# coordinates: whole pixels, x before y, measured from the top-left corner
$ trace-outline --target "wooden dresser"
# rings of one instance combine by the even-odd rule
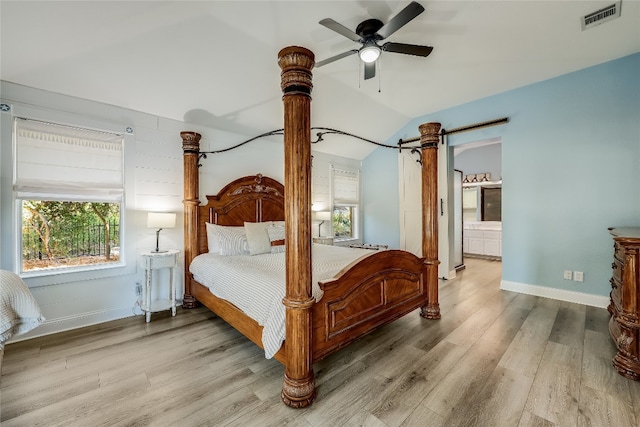
[[[614,243],[614,254],[612,266],[613,274],[610,282],[612,287],[608,309],[611,315],[609,326],[610,333],[617,347],[618,351],[613,360],[613,365],[621,375],[634,380],[640,380],[640,228],[610,228],[609,230],[613,237]]]

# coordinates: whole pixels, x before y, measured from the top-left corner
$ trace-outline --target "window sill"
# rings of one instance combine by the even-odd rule
[[[51,269],[32,270],[24,272],[18,274],[27,284],[31,288],[69,283],[98,279],[123,275],[131,273],[132,268],[123,262],[118,263],[81,267],[74,267]]]

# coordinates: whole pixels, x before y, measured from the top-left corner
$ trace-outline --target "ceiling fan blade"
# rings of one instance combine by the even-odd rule
[[[408,44],[400,43],[388,42],[382,45],[382,50],[390,52],[406,54],[424,57],[428,56],[432,51],[434,47],[427,46]]]
[[[326,18],[318,22],[322,25],[336,32],[353,41],[358,42],[360,41],[361,37],[357,34],[351,30],[340,24],[334,20],[330,18]]]
[[[405,25],[425,10],[423,6],[416,2],[412,2],[390,20],[381,28],[377,32],[381,39],[385,39]]]
[[[348,51],[347,51],[324,60],[320,61],[315,64],[316,67],[320,67],[338,60],[351,55],[358,52],[357,48],[352,50]]]
[[[370,62],[372,63],[364,63],[364,80],[367,80],[374,77],[376,72],[375,62]]]

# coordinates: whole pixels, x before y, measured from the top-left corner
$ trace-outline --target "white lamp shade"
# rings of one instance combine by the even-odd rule
[[[319,211],[315,213],[315,216],[316,220],[322,221],[326,221],[331,219],[331,212],[329,211]]]
[[[380,55],[381,51],[379,47],[375,45],[368,45],[360,49],[359,53],[360,59],[366,63],[371,63],[375,61]]]
[[[176,213],[163,213],[149,212],[147,219],[147,228],[174,228],[176,220]]]

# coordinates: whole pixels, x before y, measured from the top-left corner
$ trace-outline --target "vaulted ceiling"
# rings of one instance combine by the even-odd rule
[[[283,126],[277,54],[281,48],[295,44],[313,50],[318,61],[359,46],[355,43],[318,24],[322,18],[331,18],[354,31],[359,22],[372,17],[386,22],[406,6],[410,1],[60,1],[0,1],[1,35],[0,76],[2,80],[238,133],[248,137]],[[382,142],[415,117],[574,71],[640,51],[640,1],[623,0],[621,17],[583,32],[580,17],[614,3],[610,1],[419,1],[427,10],[387,39],[395,42],[432,45],[435,51],[425,58],[383,52],[377,76],[364,82],[357,54],[314,70],[312,125],[335,128]],[[328,137],[317,149],[348,157],[363,158],[375,147],[364,143],[343,144]]]

